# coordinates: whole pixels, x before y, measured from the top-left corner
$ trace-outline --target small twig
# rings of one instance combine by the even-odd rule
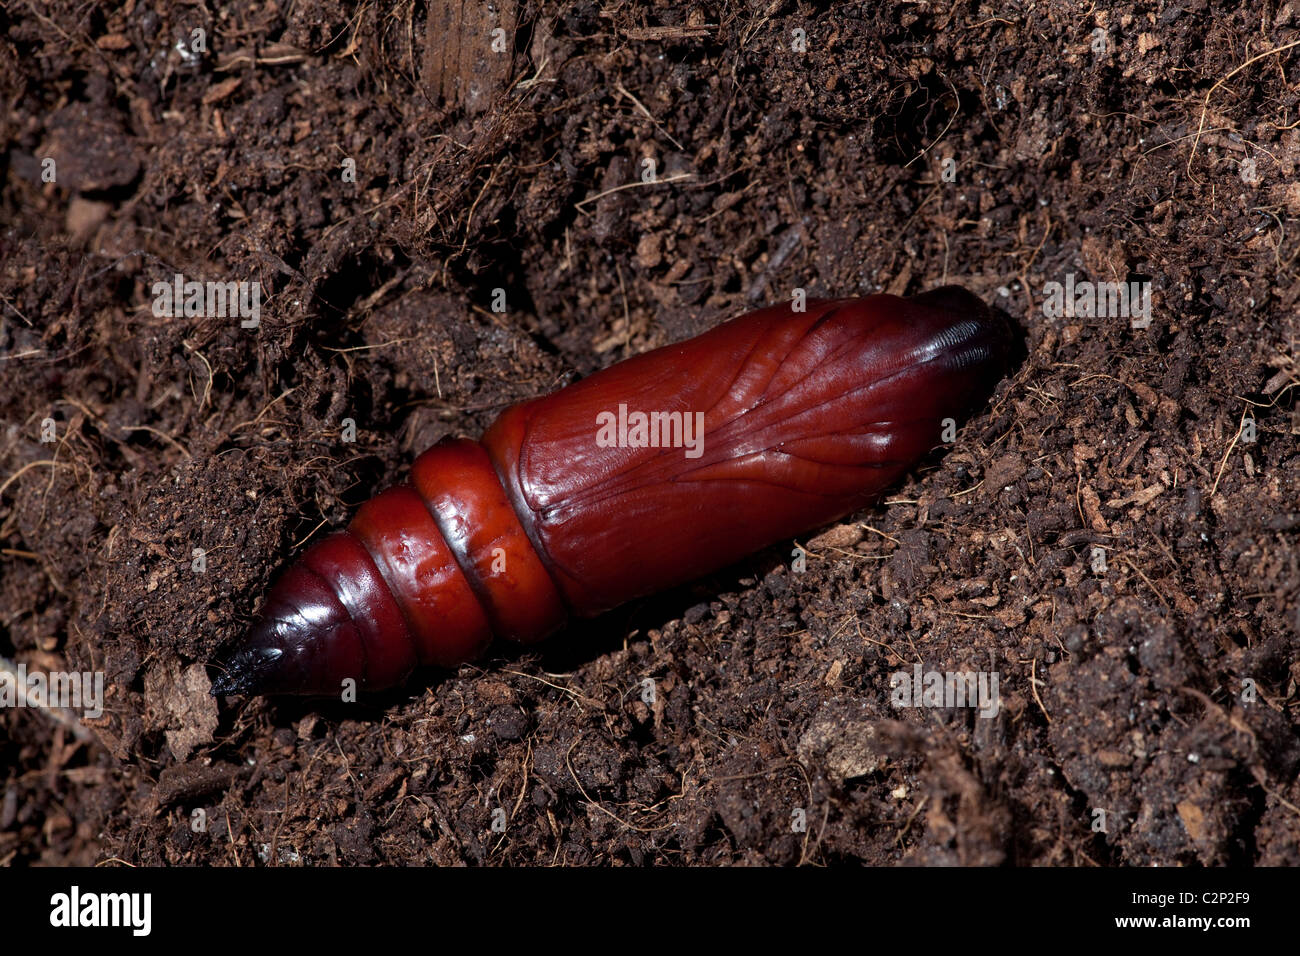
[[[670,134],[639,99],[624,87],[619,80],[616,84],[617,91],[628,98],[664,135],[668,139],[676,146],[679,151],[684,151],[682,144]]]
[[[600,811],[628,829],[643,833],[649,833],[663,830],[675,825],[671,822],[662,826],[646,828],[637,826],[621,818],[588,795],[570,761],[570,755],[580,741],[576,739],[565,756],[565,762],[573,780],[582,795],[589,805]]]
[[[1228,460],[1240,437],[1243,429],[1247,410],[1243,408],[1238,430],[1234,436],[1221,462],[1209,497],[1212,499],[1214,496]]]
[[[551,682],[532,674],[515,670],[507,670],[503,672],[533,680],[566,694],[576,703],[599,707],[600,703],[567,687]]]
[[[150,426],[144,425],[119,427],[124,432],[145,431],[155,435],[167,442],[176,448],[188,459],[192,458],[191,453],[178,441],[160,430]]]
[[[0,495],[2,495],[14,481],[29,469],[40,466],[49,466],[56,469],[60,467],[66,468],[71,466],[67,464],[58,462],[52,459],[44,459],[31,462],[16,471],[0,485]]]
[[[896,538],[876,528],[866,524],[860,524],[859,527],[872,532],[901,547],[901,542]]]
[[[666,184],[693,178],[693,173],[680,173],[664,179],[657,179],[647,182],[640,180],[622,184],[575,203],[575,209],[581,210],[583,206],[596,201],[608,195],[625,189]]]
[[[360,351],[379,349],[416,340],[412,338],[406,338],[404,339],[396,339],[381,343],[355,346],[344,348],[337,348],[321,346],[322,350],[338,353],[348,353]]]
[[[1036,657],[1031,660],[1031,676],[1030,685],[1033,696],[1046,720],[1050,723],[1052,720],[1045,708],[1038,691],[1038,684],[1040,683],[1036,677],[1036,663],[1037,659]]]
[[[1170,610],[1170,605],[1163,595],[1146,574],[1134,563],[1126,557],[1120,556],[1120,560],[1140,577],[1155,594],[1164,607],[1166,611]]]
[[[949,86],[953,94],[955,103],[952,115],[942,131],[936,139],[905,164],[904,169],[908,168],[915,162],[920,159],[935,146],[942,141],[944,137],[955,121],[960,107],[960,95],[952,81],[940,71],[940,75]]]
[[[1252,57],[1222,77],[1210,88],[1205,97],[1196,135],[1190,151],[1186,172],[1191,173],[1191,168],[1197,146],[1203,131],[1210,98],[1218,88],[1238,73],[1259,60],[1300,45],[1300,40],[1296,40]]]
[[[201,413],[208,401],[212,390],[214,378],[214,373],[211,365],[204,355],[195,348],[189,344],[188,340],[182,340],[182,345],[189,351],[202,361],[208,372],[208,378],[202,398],[199,404],[199,412]]]

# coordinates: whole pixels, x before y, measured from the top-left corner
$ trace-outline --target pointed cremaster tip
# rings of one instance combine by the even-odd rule
[[[295,564],[270,589],[263,607],[244,639],[225,660],[211,687],[212,695],[320,694],[333,692],[340,686],[332,665],[341,662],[343,675],[354,676],[361,674],[360,638],[349,616],[323,579]]]
[[[223,672],[212,682],[210,692],[213,697],[231,694],[256,694],[264,692],[263,688],[274,682],[278,663],[283,653],[279,647],[244,647],[239,650],[225,663]]]

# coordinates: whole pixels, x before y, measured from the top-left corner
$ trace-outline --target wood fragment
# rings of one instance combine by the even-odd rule
[[[449,109],[462,108],[471,115],[480,114],[490,107],[497,95],[509,85],[513,73],[515,32],[517,24],[517,4],[511,0],[505,0],[489,5],[456,0],[432,0],[429,6],[422,71],[426,90],[431,98]]]

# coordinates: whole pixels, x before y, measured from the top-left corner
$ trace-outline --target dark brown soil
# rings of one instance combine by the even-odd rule
[[[1300,616],[1300,278],[1300,13],[1272,0],[1229,13],[1207,3],[827,4],[497,4],[495,14],[458,13],[459,3],[84,3],[0,0],[3,192],[0,196],[0,654],[32,669],[102,669],[109,703],[87,740],[35,708],[0,713],[0,863],[273,864],[559,863],[1300,864],[1299,620]],[[498,646],[487,660],[357,705],[209,698],[210,663],[243,632],[271,578],[295,553],[447,433],[478,434],[504,405],[789,294],[909,293],[960,281],[1023,325],[1028,355],[985,410],[880,505],[811,540],[806,573],[792,571],[788,544],[689,588],[573,628],[533,652]],[[888,675],[919,662],[927,669],[998,671],[1001,713],[892,708]],[[262,282],[262,323],[155,316],[151,286],[178,273],[202,280]],[[1070,274],[1096,281],[1150,276],[1154,319],[1045,317],[1043,287]],[[344,417],[357,422],[355,445],[339,440]],[[641,183],[642,159],[653,158],[659,182]]]

